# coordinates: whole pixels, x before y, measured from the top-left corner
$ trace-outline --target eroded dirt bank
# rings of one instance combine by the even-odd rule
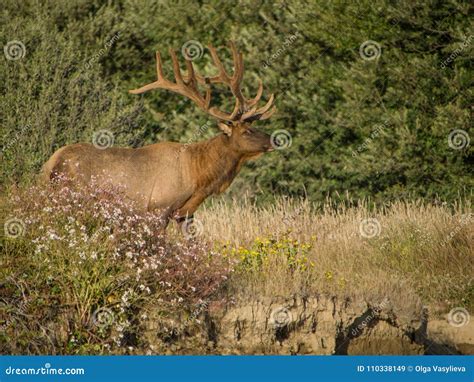
[[[459,331],[444,321],[433,321],[434,325],[430,325],[428,308],[420,307],[412,307],[406,310],[396,309],[387,298],[375,305],[362,301],[332,297],[320,296],[307,298],[299,297],[288,299],[278,298],[222,307],[211,306],[195,318],[183,317],[173,319],[150,315],[143,331],[152,353],[183,354],[320,354],[324,355],[339,354],[474,354],[473,338],[462,334],[472,331],[472,326]]]

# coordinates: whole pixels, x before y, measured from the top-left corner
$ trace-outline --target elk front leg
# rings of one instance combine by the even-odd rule
[[[199,206],[205,199],[208,195],[204,193],[196,193],[188,199],[182,207],[177,210],[174,214],[174,218],[178,224],[181,232],[186,233],[188,225],[192,222],[194,213]]]

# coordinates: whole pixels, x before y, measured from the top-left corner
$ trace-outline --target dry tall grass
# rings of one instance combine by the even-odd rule
[[[368,299],[390,296],[392,301],[398,300],[402,307],[419,295],[423,304],[429,304],[443,311],[453,306],[472,306],[474,286],[473,218],[470,203],[460,203],[450,208],[443,204],[435,205],[419,202],[399,202],[386,206],[370,209],[363,202],[358,206],[336,207],[328,203],[323,206],[312,205],[306,201],[283,199],[268,207],[258,207],[247,201],[235,201],[231,203],[213,202],[197,214],[202,223],[204,237],[211,241],[235,248],[252,246],[253,241],[271,239],[284,242],[288,238],[310,245],[307,256],[315,265],[304,270],[290,271],[277,262],[270,262],[257,273],[240,274],[232,279],[234,293],[243,297],[325,293],[362,296]]]

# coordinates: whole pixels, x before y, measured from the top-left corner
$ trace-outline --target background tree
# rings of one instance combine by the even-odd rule
[[[279,114],[261,126],[268,131],[283,129],[291,135],[292,145],[248,165],[230,189],[228,196],[247,190],[252,198],[262,202],[275,194],[306,195],[313,200],[371,197],[374,201],[388,201],[399,197],[454,200],[461,196],[469,196],[473,186],[472,145],[468,145],[472,108],[472,53],[473,49],[472,6],[468,1],[286,1],[135,1],[129,0],[21,1],[6,0],[1,12],[0,38],[5,49],[0,68],[1,110],[2,184],[29,180],[54,150],[68,143],[91,140],[94,132],[105,128],[114,134],[114,144],[139,146],[162,140],[192,141],[205,139],[217,133],[206,116],[186,100],[166,92],[156,92],[141,98],[129,95],[127,91],[154,78],[154,51],[193,45],[194,62],[201,71],[211,74],[212,68],[208,51],[200,51],[200,45],[224,45],[233,38],[244,53],[249,94],[255,92],[253,77],[262,77],[267,91],[276,93]],[[11,41],[20,41],[25,47],[24,57],[16,60],[7,55]],[[223,90],[215,95],[220,103],[231,105],[228,94]]]

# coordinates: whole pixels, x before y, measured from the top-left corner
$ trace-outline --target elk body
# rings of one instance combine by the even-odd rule
[[[219,72],[215,77],[201,77],[195,70],[191,61],[186,60],[187,74],[182,75],[176,53],[170,49],[175,79],[175,83],[164,78],[160,53],[156,53],[157,81],[131,91],[132,94],[140,94],[155,89],[166,89],[189,98],[201,109],[217,120],[217,125],[223,132],[209,140],[192,144],[182,144],[174,142],[163,142],[134,149],[113,147],[105,149],[97,148],[93,145],[84,143],[68,145],[57,150],[43,167],[43,178],[50,180],[61,174],[77,182],[90,182],[92,178],[99,183],[109,183],[122,187],[129,198],[137,202],[143,209],[150,210],[161,209],[166,222],[173,218],[180,222],[191,216],[198,207],[208,196],[223,192],[231,183],[246,161],[272,149],[272,143],[269,135],[254,129],[251,125],[255,121],[269,118],[275,111],[272,94],[265,106],[258,108],[258,104],[263,92],[263,87],[260,81],[256,97],[249,100],[244,97],[240,88],[243,76],[243,57],[231,42],[234,69],[232,77],[227,73],[213,46],[209,47],[213,61]],[[235,106],[230,114],[211,106],[211,84],[221,83],[229,87],[235,99]],[[206,88],[204,96],[198,84]]]

